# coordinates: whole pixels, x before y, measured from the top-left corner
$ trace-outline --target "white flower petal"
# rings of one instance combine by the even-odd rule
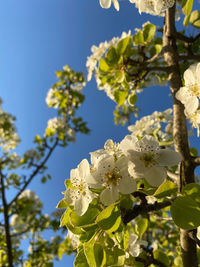
[[[112,0],[113,3],[116,10],[119,11],[119,5],[118,0]]]
[[[192,85],[190,84],[195,84],[194,68],[195,67],[191,65],[190,68],[189,68],[184,72],[184,76],[185,84],[186,87]]]
[[[125,176],[127,177],[123,177],[119,182],[119,191],[123,194],[129,194],[135,191],[136,191],[137,187],[136,185],[136,181],[131,177],[129,176]]]
[[[182,158],[180,154],[179,153],[172,150],[166,149],[161,149],[159,152],[157,160],[160,166],[174,166],[178,164],[180,162]]]
[[[80,179],[78,169],[76,168],[77,169],[72,169],[70,172],[70,180],[73,186],[76,187],[80,185]]]
[[[78,164],[78,169],[80,178],[85,180],[85,178],[90,172],[90,167],[88,162],[87,159],[83,159],[79,165]]]
[[[192,97],[188,97],[184,104],[185,106],[186,111],[188,114],[192,114],[198,109],[199,105],[199,101],[197,97],[195,96],[190,96]]]
[[[118,190],[117,187],[112,186],[111,188],[107,188],[101,192],[100,197],[101,202],[105,205],[108,206],[112,204],[116,201],[118,200],[119,196]]]
[[[167,176],[166,170],[162,167],[152,166],[154,167],[149,168],[147,172],[144,174],[145,176],[146,181],[151,185],[157,187],[162,184],[163,180],[164,181]]]
[[[80,196],[80,198],[75,201],[74,208],[75,212],[80,216],[81,216],[87,211],[89,204],[91,200],[89,202],[89,199],[85,196]]]
[[[101,188],[103,187],[102,183],[101,176],[93,174],[91,174],[87,176],[86,179],[87,184],[92,188]]]
[[[111,4],[111,0],[100,0],[99,3],[100,1],[100,6],[103,8],[107,8],[105,9],[110,8]]]

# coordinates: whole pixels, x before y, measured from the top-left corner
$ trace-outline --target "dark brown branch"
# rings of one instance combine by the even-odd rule
[[[9,209],[6,198],[5,191],[4,180],[5,178],[1,172],[0,175],[1,191],[3,207],[4,219],[4,225],[5,230],[6,238],[7,254],[9,267],[13,267],[13,262],[12,247],[10,231],[9,217],[8,215]]]
[[[172,200],[166,200],[162,202],[157,202],[154,204],[145,204],[144,202],[139,205],[135,205],[132,209],[128,210],[126,210],[122,209],[122,221],[126,224],[128,223],[139,215],[146,214],[149,212],[156,211],[160,210],[166,207],[171,205],[174,199],[170,199]]]
[[[180,61],[185,60],[194,60],[199,61],[200,59],[200,55],[190,54],[186,55],[182,55],[178,56],[178,58]]]
[[[35,176],[40,172],[51,155],[58,143],[58,139],[57,138],[54,144],[49,150],[49,151],[44,159],[41,163],[41,164],[36,167],[36,168],[30,176],[26,182],[20,190],[16,195],[10,202],[8,205],[8,207],[12,205],[18,198],[21,194],[26,188],[30,183]]]
[[[198,34],[194,37],[188,37],[178,32],[174,32],[173,35],[173,37],[179,40],[183,41],[187,43],[193,43],[197,40],[198,40],[199,37],[200,39],[200,33]]]

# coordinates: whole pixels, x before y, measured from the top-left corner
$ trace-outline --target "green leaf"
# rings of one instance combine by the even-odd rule
[[[117,43],[117,49],[116,47],[117,53],[117,54],[121,55],[125,54],[126,50],[128,49],[131,44],[131,37],[129,36],[119,41],[118,45]]]
[[[74,263],[74,267],[91,267],[88,263],[86,257],[84,253],[84,250],[82,249],[80,249],[75,259]]]
[[[175,258],[174,261],[175,266],[179,267],[183,266],[182,261],[182,260],[181,256],[179,256]]]
[[[110,68],[105,59],[100,59],[99,62],[99,70],[103,72],[108,72]]]
[[[161,262],[167,267],[169,266],[169,259],[165,253],[159,250],[157,250],[153,252],[154,259],[155,259]]]
[[[69,207],[63,214],[60,220],[60,227],[65,226],[69,221],[69,215],[71,211],[71,210]]]
[[[94,244],[89,242],[84,244],[84,251],[87,261],[89,265],[89,266],[94,267],[101,267],[105,266],[106,258],[106,254],[103,248],[100,244],[96,243]]]
[[[174,183],[167,179],[165,179],[165,180],[158,188],[154,194],[155,197],[158,198],[162,198],[167,196],[171,196],[173,194],[177,192],[177,187]]]
[[[116,64],[116,62],[117,64],[120,58],[118,54],[117,53],[116,49],[113,47],[111,47],[108,51],[106,55],[105,60],[106,61],[108,65],[112,66]]]
[[[150,42],[154,37],[156,33],[156,26],[150,23],[149,23],[145,25],[143,29],[143,34],[145,43],[146,42]]]
[[[142,30],[138,31],[138,33],[133,36],[133,44],[137,46],[138,45],[140,45],[144,43],[144,37],[142,31],[140,31]]]
[[[96,265],[95,254],[94,256],[94,251],[93,247],[94,245],[90,243],[84,243],[84,253],[86,257],[87,261],[89,265],[89,266],[94,267],[99,267]]]
[[[180,196],[182,197],[178,197],[173,203],[171,207],[171,214],[175,224],[181,228],[189,230],[192,229],[197,228],[200,224],[200,207],[191,197],[187,196]]]
[[[108,249],[106,251],[106,266],[119,267],[124,267],[125,258],[125,254],[124,250],[119,249],[116,245],[112,250]]]
[[[197,157],[198,155],[198,150],[196,148],[192,147],[190,149],[190,155],[194,157]]]
[[[193,4],[193,0],[184,0],[182,4],[182,8],[183,12],[186,16],[189,16],[192,10]]]
[[[192,26],[196,28],[200,29],[200,11],[196,10],[191,13],[189,21]]]
[[[61,199],[63,200],[60,200],[56,207],[57,208],[67,208],[68,207],[68,203],[67,203],[66,199]]]
[[[123,82],[125,78],[125,74],[123,70],[120,70],[116,71],[115,75],[115,79],[117,83],[122,83]]]
[[[74,226],[78,227],[82,227],[84,226],[93,224],[95,222],[96,218],[99,213],[99,209],[95,208],[91,207],[93,208],[88,208],[88,209],[84,215],[80,216],[78,216],[76,212],[73,211],[70,216],[71,216],[71,222]]]
[[[108,232],[112,232],[116,231],[119,227],[121,223],[121,214],[119,208],[114,204],[113,204],[102,211],[98,216],[96,220],[96,221],[100,228]]]
[[[148,226],[148,219],[144,218],[139,219],[136,223],[136,232],[139,237],[140,239],[146,230],[147,230]]]
[[[100,244],[96,243],[95,242],[94,249],[94,253],[97,265],[97,267],[104,267],[106,263],[106,253],[102,246]]]
[[[187,27],[189,22],[190,16],[191,15],[186,15],[184,19],[183,24],[186,28]]]
[[[125,91],[120,90],[116,90],[114,93],[114,97],[116,102],[117,102],[117,104],[121,105],[119,106],[123,105],[128,93]]]
[[[128,102],[130,106],[134,106],[136,104],[137,100],[137,95],[134,93],[132,93],[132,94],[128,96]]]
[[[194,201],[200,204],[200,185],[195,183],[189,183],[191,184],[187,184],[184,188],[182,192],[183,196],[187,196],[191,197]]]

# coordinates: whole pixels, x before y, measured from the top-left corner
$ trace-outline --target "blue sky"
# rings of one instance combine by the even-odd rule
[[[163,19],[145,15],[141,16],[135,7],[126,0],[120,2],[120,13],[112,8],[108,10],[102,9],[97,0],[8,0],[0,2],[0,32],[1,36],[0,49],[0,95],[4,101],[3,108],[17,117],[16,123],[22,142],[18,149],[19,154],[31,148],[33,137],[37,134],[43,134],[48,119],[56,115],[53,111],[47,108],[45,101],[46,94],[51,85],[56,82],[55,71],[61,69],[67,63],[73,70],[86,72],[85,62],[90,53],[90,49],[93,44],[97,45],[104,40],[109,40],[114,36],[120,36],[122,32],[131,29],[133,33],[135,28],[140,28],[142,24],[148,20],[162,27]],[[88,136],[78,135],[76,143],[64,148],[58,148],[48,163],[49,171],[53,179],[42,187],[37,177],[29,187],[36,192],[44,203],[44,211],[50,214],[55,208],[57,203],[62,197],[61,192],[65,189],[64,180],[69,177],[70,169],[75,168],[83,158],[89,158],[89,152],[101,148],[108,137],[118,142],[128,133],[127,127],[115,126],[113,122],[113,114],[114,104],[104,93],[97,90],[94,79],[83,89],[86,99],[79,112],[88,123],[92,133]],[[141,109],[140,116],[151,114],[155,109],[161,111],[170,107],[172,101],[167,87],[160,88],[152,87],[145,90],[138,98],[138,105]],[[64,257],[62,261],[54,263],[56,267],[65,266],[73,266],[71,257]]]

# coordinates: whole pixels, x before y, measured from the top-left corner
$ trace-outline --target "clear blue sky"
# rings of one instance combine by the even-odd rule
[[[47,120],[56,114],[46,107],[45,98],[48,90],[56,80],[54,72],[67,64],[77,71],[86,71],[85,65],[87,56],[89,56],[91,46],[120,35],[122,31],[134,30],[148,20],[158,25],[162,25],[163,19],[145,15],[139,15],[137,9],[126,0],[120,2],[120,13],[112,8],[108,10],[102,9],[97,0],[9,0],[0,2],[0,32],[1,36],[0,49],[0,95],[4,100],[3,108],[17,117],[17,126],[22,142],[18,150],[21,154],[32,147],[32,141],[35,134],[42,134],[46,126]],[[53,177],[51,181],[42,186],[37,178],[29,187],[36,192],[44,203],[44,212],[52,212],[62,197],[61,192],[65,189],[64,180],[69,177],[70,169],[75,168],[83,158],[89,158],[89,152],[101,148],[108,137],[119,142],[128,132],[126,127],[114,126],[112,113],[114,108],[114,103],[106,97],[104,93],[97,90],[94,79],[83,89],[87,99],[79,111],[88,124],[92,134],[88,136],[77,135],[77,142],[64,149],[58,148],[48,163],[49,171]],[[167,88],[154,88],[147,88],[139,97],[138,104],[141,109],[140,116],[150,114],[155,110],[163,110],[170,107],[171,99]],[[56,267],[67,266],[73,266],[71,257],[64,257],[62,261],[54,263]]]

